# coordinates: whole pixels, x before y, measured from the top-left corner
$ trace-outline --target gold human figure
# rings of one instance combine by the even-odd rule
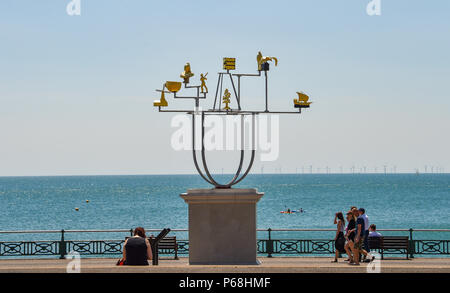
[[[200,76],[201,86],[201,93],[205,93],[206,92],[207,94],[208,90],[208,89],[205,82],[207,80],[206,76],[209,74],[207,72],[205,75],[201,74]]]
[[[278,61],[276,57],[263,56],[261,52],[259,51],[257,55],[257,59],[258,69],[260,72],[262,69],[261,65],[266,62],[271,61],[275,61],[275,66],[277,66]]]
[[[231,93],[227,90],[229,89],[225,89],[223,100],[223,102],[225,105],[224,109],[226,110],[230,110],[229,104],[231,101],[230,102]]]
[[[195,75],[191,72],[190,64],[188,61],[184,67],[184,71],[181,73],[180,77],[184,79],[184,83],[189,83],[190,76],[191,77]]]

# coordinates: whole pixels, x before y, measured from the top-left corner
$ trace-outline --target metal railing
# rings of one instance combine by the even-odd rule
[[[0,235],[17,234],[60,234],[59,240],[19,241],[0,241],[0,257],[5,256],[58,256],[64,259],[68,252],[73,251],[80,253],[82,255],[118,255],[122,253],[124,238],[113,240],[67,240],[65,236],[69,233],[125,233],[133,235],[133,229],[91,230],[66,230],[32,230],[10,231],[0,231]],[[259,255],[266,255],[271,258],[274,255],[296,256],[301,255],[315,255],[334,254],[334,240],[330,239],[306,239],[290,237],[273,239],[273,232],[281,232],[291,234],[294,232],[335,232],[335,229],[269,229],[257,229],[258,233],[265,232],[267,237],[257,239],[257,250]],[[450,232],[450,229],[380,229],[377,231],[388,232],[397,232],[408,233],[410,242],[408,254],[413,258],[416,255],[429,255],[450,256],[450,239],[445,239],[425,240],[413,238],[415,232]],[[184,239],[177,240],[178,254],[189,254],[189,241]],[[175,254],[174,250],[166,249],[159,253],[168,255]],[[171,229],[171,233],[178,232],[188,232],[188,229]],[[162,229],[146,229],[147,232],[158,232]],[[401,251],[389,251],[389,254],[403,253]]]

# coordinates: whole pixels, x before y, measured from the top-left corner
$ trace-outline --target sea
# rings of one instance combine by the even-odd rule
[[[190,188],[211,188],[197,175],[131,175],[127,176],[65,176],[43,177],[0,177],[0,231],[46,230],[94,230],[129,229],[140,226],[150,229],[160,229],[166,227],[173,229],[188,229],[188,207],[179,195]],[[371,223],[376,224],[381,233],[387,235],[409,235],[409,232],[381,231],[385,229],[450,229],[450,174],[251,174],[235,188],[255,188],[264,195],[257,206],[257,225],[259,229],[334,229],[333,219],[336,212],[347,212],[351,206],[364,207]],[[335,231],[274,231],[271,238],[314,239],[334,239]],[[0,233],[0,241],[51,240],[60,238],[59,233]],[[95,239],[121,239],[129,234],[122,232],[72,232],[65,235],[66,239],[80,240]],[[450,239],[450,232],[415,231],[414,239]],[[282,214],[287,209],[296,210],[303,209],[304,213]],[[187,232],[175,232],[178,239],[187,239]],[[219,181],[226,181],[231,175],[216,175]],[[258,238],[268,238],[267,231],[259,231]]]

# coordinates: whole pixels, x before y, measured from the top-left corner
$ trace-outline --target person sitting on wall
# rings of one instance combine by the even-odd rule
[[[150,244],[146,236],[144,228],[140,227],[134,228],[134,236],[127,239],[124,244],[123,255],[123,265],[149,265],[148,260],[152,260],[152,252]]]

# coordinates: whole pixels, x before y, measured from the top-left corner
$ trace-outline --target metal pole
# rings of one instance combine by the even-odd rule
[[[238,76],[238,96],[239,106],[240,104],[240,80],[241,76]]]
[[[269,112],[268,109],[268,80],[267,71],[265,71],[265,112]]]
[[[66,243],[64,238],[64,234],[65,232],[63,228],[61,231],[61,239],[59,244],[60,258],[61,259],[65,259],[66,251]]]
[[[218,80],[216,90],[214,103],[213,108],[215,111],[216,107],[216,103],[218,94],[220,81],[221,77],[221,76],[219,73]]]
[[[268,237],[267,246],[268,258],[271,258],[272,257],[273,249],[273,240],[271,238],[271,233],[272,229],[270,228],[268,228]]]
[[[409,231],[410,236],[409,245],[409,249],[410,257],[413,258],[414,258],[415,247],[413,237],[413,228],[410,228]]]
[[[238,105],[238,109],[241,110],[240,101],[240,100],[236,91],[236,90],[233,79],[232,75],[229,73],[228,73],[230,78],[234,93],[235,94]]]
[[[223,81],[223,76],[221,73],[220,89],[219,103],[218,107],[220,111],[221,110],[222,102],[222,93],[223,87],[222,89]]]

